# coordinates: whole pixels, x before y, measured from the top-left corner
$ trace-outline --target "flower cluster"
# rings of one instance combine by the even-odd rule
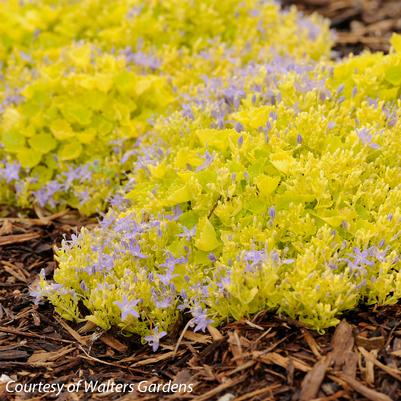
[[[331,40],[326,23],[316,17],[302,17],[294,9],[283,13],[272,1],[250,0],[241,3],[236,0],[219,1],[215,0],[189,2],[172,0],[126,0],[42,1],[31,2],[7,0],[1,5],[0,50],[0,166],[4,174],[0,176],[0,202],[10,201],[26,207],[35,202],[42,206],[53,209],[69,205],[87,214],[103,211],[126,177],[126,173],[133,169],[139,137],[151,131],[156,116],[176,109],[184,93],[192,97],[197,91],[196,87],[204,79],[224,79],[232,76],[237,68],[256,62],[267,61],[274,55],[286,55],[313,60],[328,58]],[[66,173],[88,167],[91,173],[90,178],[65,181]],[[10,175],[10,167],[19,165],[19,171]]]
[[[114,206],[94,231],[84,230],[71,241],[65,241],[56,254],[60,265],[54,276],[55,283],[41,279],[39,292],[53,303],[60,314],[67,319],[89,320],[104,328],[118,326],[127,333],[135,333],[156,350],[160,339],[169,333],[181,312],[188,317],[190,326],[196,331],[233,318],[238,320],[268,308],[296,319],[318,330],[337,324],[339,314],[362,303],[394,304],[401,296],[401,160],[399,83],[388,81],[388,71],[401,63],[399,37],[394,35],[392,52],[388,56],[367,54],[338,62],[298,61],[290,56],[275,55],[266,63],[250,63],[236,67],[234,77],[223,79],[207,76],[195,91],[188,91],[179,110],[156,120],[151,135],[144,135],[137,157],[141,162],[132,169],[124,199],[130,206]],[[363,69],[354,70],[366,62],[371,67],[368,80]],[[90,313],[83,315],[78,307],[81,302]],[[16,167],[7,165],[10,175]]]

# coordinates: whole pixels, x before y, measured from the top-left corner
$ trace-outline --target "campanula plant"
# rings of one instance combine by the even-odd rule
[[[194,91],[188,93],[179,110],[157,120],[150,135],[144,135],[140,152],[131,172],[125,198],[129,205],[117,202],[95,230],[84,229],[70,241],[65,241],[57,253],[59,265],[51,282],[42,277],[35,293],[37,300],[46,297],[64,318],[79,321],[91,321],[105,329],[116,326],[126,333],[137,334],[155,350],[172,329],[180,313],[188,316],[189,324],[195,331],[205,331],[208,325],[246,317],[266,309],[298,319],[308,326],[321,331],[338,323],[340,314],[361,304],[393,304],[401,298],[401,182],[400,101],[395,93],[398,83],[389,81],[384,72],[401,63],[401,53],[394,36],[392,54],[378,56],[366,54],[338,62],[318,63],[277,56],[266,64],[255,64],[237,67],[233,79],[217,80],[210,76]],[[363,70],[354,69],[366,61],[371,67],[372,78],[365,83]],[[83,315],[80,303],[90,312]]]
[[[283,13],[273,1],[248,0],[242,3],[236,0],[220,1],[127,0],[41,1],[30,2],[7,0],[1,4],[0,51],[0,181],[2,186],[0,200],[28,207],[35,203],[50,210],[70,205],[86,214],[103,211],[125,178],[137,156],[136,148],[142,146],[138,139],[150,130],[156,116],[173,111],[184,93],[195,95],[195,86],[205,79],[223,80],[232,75],[235,69],[248,64],[268,60],[274,55],[292,54],[296,59],[320,60],[329,57],[331,40],[326,22],[316,17],[303,17],[293,9]]]

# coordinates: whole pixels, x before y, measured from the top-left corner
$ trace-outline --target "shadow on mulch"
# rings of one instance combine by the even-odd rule
[[[0,400],[7,400],[192,400],[196,401],[217,400],[223,401],[268,400],[364,400],[385,401],[401,399],[401,374],[398,367],[401,354],[401,306],[362,309],[347,315],[336,330],[330,328],[324,336],[310,331],[297,322],[277,317],[267,312],[259,314],[252,319],[234,323],[203,333],[183,332],[184,322],[179,323],[175,332],[162,346],[159,352],[153,353],[148,346],[143,346],[131,338],[124,337],[117,332],[105,333],[90,325],[78,325],[65,322],[56,316],[48,303],[33,305],[28,294],[28,287],[36,278],[43,267],[50,278],[55,267],[52,245],[59,243],[63,234],[71,233],[84,224],[94,224],[95,220],[82,220],[75,212],[65,212],[57,215],[26,218],[0,218],[0,377]],[[81,391],[68,393],[67,385],[81,381]],[[36,387],[36,393],[30,392],[33,384],[54,385],[54,391]],[[83,391],[90,385],[104,383],[99,392]],[[21,384],[32,384],[24,392],[6,392],[20,390]],[[165,390],[176,390],[180,384],[180,392],[163,392],[162,384]],[[65,386],[58,396],[57,384]],[[6,382],[15,381],[6,388]],[[158,384],[160,392],[154,391]]]
[[[398,0],[283,0],[281,1],[285,6],[294,5],[306,13],[316,12],[330,19],[332,28],[336,30],[336,44],[334,49],[340,56],[344,56],[350,53],[358,54],[367,49],[374,51],[378,51],[389,52],[389,42],[392,32],[401,32],[401,2]]]

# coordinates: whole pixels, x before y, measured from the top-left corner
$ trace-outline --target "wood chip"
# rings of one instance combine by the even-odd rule
[[[309,401],[317,396],[321,385],[324,379],[327,370],[332,361],[331,355],[327,355],[319,360],[309,372],[305,376],[302,382],[301,386],[300,401]]]
[[[238,333],[239,332],[235,331],[233,332],[229,332],[228,335],[228,340],[229,348],[232,354],[237,365],[238,366],[242,365],[244,364],[243,353],[240,339],[239,338]]]
[[[354,343],[354,338],[353,336],[352,327],[344,320],[339,323],[336,329],[331,343],[333,350],[331,354],[336,370],[341,370],[343,366],[346,361],[346,358],[352,350]]]
[[[255,390],[240,396],[241,397],[234,398],[233,401],[243,401],[259,396],[268,392],[272,394],[274,390],[279,388],[282,386],[279,384],[275,384]]]
[[[286,369],[288,368],[290,362],[288,357],[286,357],[274,352],[258,356],[257,353],[254,353],[255,357],[260,361],[270,364],[274,364],[282,367]],[[300,360],[295,358],[291,358],[293,364],[295,368],[301,371],[306,372],[310,371],[312,369],[309,365],[304,362]]]
[[[342,369],[344,374],[350,377],[355,378],[356,376],[358,360],[358,356],[357,352],[351,351],[347,351],[345,357],[345,361]]]
[[[53,362],[66,355],[70,353],[77,348],[73,347],[65,347],[57,351],[51,352],[42,351],[38,351],[34,353],[29,357],[27,362],[34,366],[47,366],[49,362]]]
[[[363,384],[356,380],[352,378],[342,374],[338,374],[340,378],[350,385],[353,389],[371,401],[395,401],[391,399],[391,398],[384,394],[375,390],[369,388]]]
[[[360,336],[356,336],[355,341],[357,346],[360,346],[369,351],[376,349],[381,349],[385,345],[385,341],[384,336],[367,338],[359,335]]]
[[[173,357],[182,355],[185,351],[181,351],[175,352],[176,351],[173,351],[162,354],[160,354],[156,356],[138,361],[131,365],[133,367],[143,366],[157,363],[161,361],[166,360]]]
[[[372,360],[370,359],[366,359],[365,374],[365,380],[367,384],[371,386],[374,385],[375,379],[374,366],[375,366]],[[371,351],[372,354],[375,358],[377,355],[377,351],[375,356],[373,353],[374,351]]]
[[[121,353],[125,353],[128,349],[128,345],[124,344],[111,335],[107,333],[103,333],[99,338],[103,343],[116,350]]]
[[[224,339],[224,336],[222,335],[218,329],[210,325],[208,325],[207,329],[212,337],[213,341],[219,341]]]
[[[321,357],[319,345],[316,342],[314,338],[311,334],[307,329],[302,329],[302,331],[304,338],[312,352],[317,358],[320,358]]]
[[[22,234],[6,235],[0,236],[0,246],[3,246],[18,243],[29,241],[33,239],[39,238],[42,234],[38,232],[32,232],[30,233]]]
[[[11,361],[19,359],[25,359],[30,355],[25,351],[18,350],[12,349],[14,350],[4,350],[0,351],[0,361]]]
[[[79,333],[72,328],[63,320],[61,318],[55,317],[55,318],[60,325],[80,344],[85,346],[89,345],[89,338],[81,336]]]
[[[235,379],[228,380],[224,383],[223,383],[211,390],[207,392],[200,396],[192,398],[192,401],[205,401],[210,399],[216,395],[227,389],[236,385],[240,383],[246,379],[246,376],[241,376]]]
[[[190,331],[186,331],[183,336],[183,338],[184,338],[191,341],[195,343],[204,344],[208,344],[212,342],[212,340],[211,336],[206,335]]]
[[[377,358],[366,350],[361,347],[357,348],[362,354],[365,358],[367,360],[371,361],[371,362],[391,376],[399,381],[401,381],[401,376],[399,370],[387,366],[377,360]]]

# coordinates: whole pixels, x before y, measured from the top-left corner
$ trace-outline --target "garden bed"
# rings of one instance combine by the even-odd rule
[[[0,357],[1,375],[24,377],[23,383],[69,383],[81,380],[103,383],[109,381],[124,384],[146,381],[159,384],[171,381],[195,385],[193,393],[151,393],[131,392],[127,394],[83,391],[60,395],[59,400],[130,400],[135,399],[158,400],[168,399],[209,400],[290,400],[294,398],[309,401],[313,399],[328,400],[398,400],[401,396],[401,375],[397,367],[401,353],[401,305],[382,308],[364,308],[346,315],[337,329],[329,329],[325,335],[319,335],[294,321],[279,318],[269,313],[262,313],[249,320],[245,320],[203,333],[186,332],[180,339],[184,325],[178,325],[175,332],[155,355],[148,346],[142,346],[114,332],[104,333],[89,327],[67,323],[56,317],[50,304],[34,306],[26,288],[37,276],[42,267],[50,275],[55,266],[52,254],[52,245],[59,242],[63,234],[71,233],[82,224],[93,224],[93,221],[82,221],[76,213],[66,213],[60,216],[33,216],[29,220],[14,217],[2,218],[0,296],[2,307],[0,311]],[[24,400],[55,399],[54,395],[12,394],[7,393],[3,382],[0,386],[0,398],[7,400]]]
[[[270,313],[259,313],[251,320],[244,320],[214,329],[210,328],[204,333],[195,333],[185,330],[185,316],[180,320],[156,353],[133,338],[127,338],[115,331],[106,333],[90,324],[78,324],[62,321],[49,303],[33,305],[27,289],[37,278],[41,268],[50,278],[56,265],[53,258],[53,247],[60,244],[64,235],[70,235],[82,227],[96,224],[96,218],[84,218],[72,210],[52,215],[37,207],[35,212],[2,208],[0,223],[0,377],[0,399],[15,400],[88,400],[141,399],[152,400],[175,399],[235,401],[250,400],[363,400],[384,401],[401,399],[401,375],[398,367],[401,354],[401,306],[381,307],[367,307],[348,313],[336,329],[328,329],[323,336],[308,329],[298,322],[278,317]],[[399,30],[401,10],[397,2],[306,0],[284,2],[298,5],[307,12],[316,10],[331,19],[333,27],[339,29],[335,50],[344,55],[350,52],[358,53],[365,48],[388,51],[390,32]],[[83,387],[89,383],[113,383],[128,384],[146,381],[149,391],[144,393],[137,388],[124,394],[114,391],[87,392],[83,391],[52,393],[7,392],[5,382],[18,375],[18,383],[32,383],[67,384],[84,380]],[[170,383],[194,386],[192,392],[152,392],[152,385]]]

